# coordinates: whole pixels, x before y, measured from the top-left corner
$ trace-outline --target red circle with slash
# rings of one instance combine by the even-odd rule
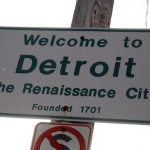
[[[34,146],[34,149],[32,150],[40,150],[40,147],[42,143],[45,138],[49,140],[57,150],[63,150],[63,146],[62,148],[61,144],[58,143],[57,140],[54,139],[51,134],[55,132],[59,131],[68,132],[72,134],[78,139],[80,146],[80,150],[86,150],[86,144],[84,139],[81,133],[75,129],[67,126],[56,126],[58,127],[54,127],[49,129],[39,136],[39,137],[36,142]],[[65,131],[64,130],[65,128]]]

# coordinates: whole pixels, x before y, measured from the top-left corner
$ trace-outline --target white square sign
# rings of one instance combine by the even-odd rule
[[[54,149],[61,150],[90,150],[90,146],[93,129],[91,125],[85,124],[80,124],[78,123],[74,124],[66,123],[68,124],[60,123],[40,123],[36,126],[35,130],[31,147],[31,150],[43,150],[47,149],[56,150]]]

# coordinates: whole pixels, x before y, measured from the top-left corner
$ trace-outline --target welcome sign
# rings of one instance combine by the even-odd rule
[[[149,43],[150,35],[148,30],[138,30],[88,29],[59,29],[37,28],[0,28],[0,114],[8,116],[33,117],[79,120],[94,121],[109,121],[132,122],[150,123],[150,88],[149,84],[150,78],[150,72],[149,67],[150,63],[149,54],[150,56]]]

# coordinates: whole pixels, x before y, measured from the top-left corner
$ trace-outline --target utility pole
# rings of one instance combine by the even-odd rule
[[[93,28],[109,28],[110,26],[111,19],[112,13],[113,8],[114,0],[77,0],[75,9],[73,18],[71,27],[76,27]]]
[[[74,28],[79,28],[77,27],[84,28],[109,28],[110,26],[111,19],[112,13],[113,8],[114,0],[77,0],[75,9],[71,27]],[[87,123],[92,125],[94,129],[94,123],[89,123],[91,122]],[[92,137],[91,138],[92,140]]]
[[[110,26],[111,19],[112,13],[113,8],[114,0],[77,0],[75,9],[72,21],[72,23],[71,27],[74,28],[109,28]],[[53,120],[52,122],[70,122],[63,120],[64,121],[57,120]],[[90,122],[87,122],[87,124],[89,124],[94,127],[94,123]],[[79,123],[79,122],[72,122],[75,123]],[[85,122],[82,123],[86,124],[85,123]],[[92,137],[91,138],[92,140]]]

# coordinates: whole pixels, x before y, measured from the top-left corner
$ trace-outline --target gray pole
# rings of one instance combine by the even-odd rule
[[[111,19],[113,6],[114,2],[114,0],[77,0],[75,9],[71,27],[74,28],[79,28],[77,27],[86,28],[109,28],[110,26]],[[87,123],[92,125],[94,129],[94,123],[89,123],[91,122]],[[91,138],[92,140],[92,137]]]
[[[112,12],[114,1],[115,0],[77,0],[75,9],[73,18],[71,27],[74,28],[79,28],[77,27],[86,28],[109,28],[111,20]],[[53,122],[66,122],[64,119],[63,121],[57,120],[53,120]],[[89,124],[94,127],[94,123],[87,122],[87,124]],[[74,123],[76,123],[75,121]],[[81,121],[80,123],[82,123]],[[92,140],[92,137],[91,138]]]
[[[71,27],[81,27],[90,28],[88,27],[95,28],[109,28],[110,26],[111,19],[113,6],[114,2],[114,0],[77,0],[76,7],[75,9],[73,18]]]

